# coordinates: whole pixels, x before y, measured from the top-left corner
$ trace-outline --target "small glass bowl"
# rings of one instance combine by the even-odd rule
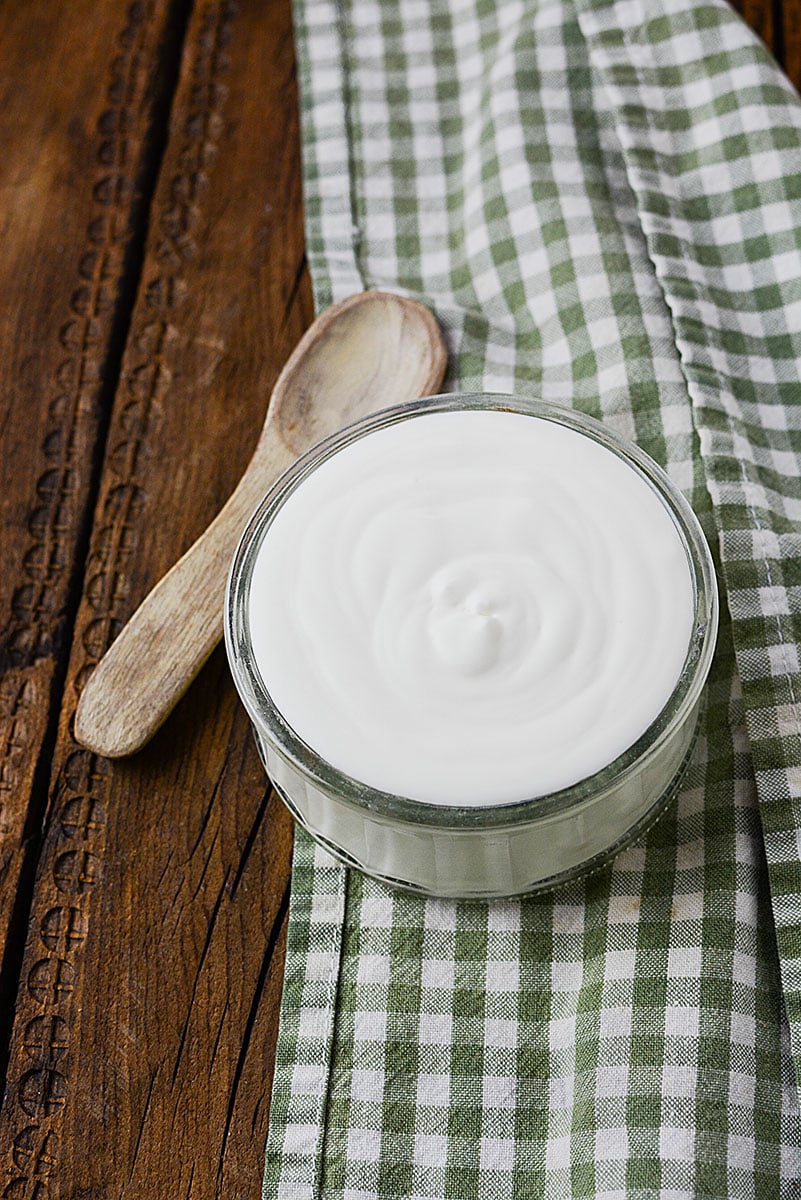
[[[310,450],[273,486],[252,517],[240,541],[229,576],[225,616],[225,643],[235,684],[250,717],[264,766],[287,807],[315,840],[346,863],[393,886],[433,896],[472,898],[502,897],[548,889],[598,867],[646,830],[673,797],[692,753],[703,689],[711,665],[718,625],[718,595],[710,551],[692,509],[664,473],[644,452],[591,418],[560,407],[513,396],[452,394],[423,400],[379,412],[352,425]],[[326,762],[294,732],[274,705],[254,660],[249,627],[249,594],[255,557],[273,519],[292,491],[323,462],[354,441],[389,425],[430,413],[465,409],[495,409],[527,414],[568,426],[610,450],[637,471],[662,499],[684,543],[695,595],[694,630],[680,677],[662,712],[635,744],[596,774],[560,791],[514,803],[459,807],[422,802],[366,786]]]

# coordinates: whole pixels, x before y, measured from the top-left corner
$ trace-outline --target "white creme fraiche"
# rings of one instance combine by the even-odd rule
[[[693,630],[695,595],[685,544],[665,504],[644,476],[615,453],[575,429],[541,417],[496,409],[428,413],[378,429],[352,442],[324,461],[287,498],[267,530],[254,565],[247,611],[255,663],[273,703],[298,736],[331,765],[375,789],[438,805],[490,806],[524,800],[565,788],[601,770],[635,743],[664,708],[682,671]]]

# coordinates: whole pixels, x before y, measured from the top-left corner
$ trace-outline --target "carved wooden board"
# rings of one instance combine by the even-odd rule
[[[69,0],[5,0],[0,7],[0,448],[0,1082],[6,1085],[0,1120],[0,1194],[10,1200],[64,1197],[259,1197],[279,996],[291,835],[290,821],[269,790],[219,650],[154,742],[134,760],[111,764],[78,747],[70,732],[77,698],[90,670],[139,600],[210,520],[238,479],[257,437],[272,381],[312,314],[303,254],[297,108],[289,0]],[[796,84],[801,78],[801,1],[742,0],[744,15],[782,59]]]
[[[6,5],[0,13],[3,75],[12,102],[7,62],[25,63],[31,40],[62,45],[70,72],[48,56],[25,81],[25,104],[0,113],[5,163],[0,198],[5,243],[18,250],[2,281],[4,355],[18,390],[3,406],[3,545],[3,664],[0,748],[2,936],[11,927],[4,981],[7,998],[18,988],[15,1021],[7,1030],[7,1094],[0,1122],[0,1179],[6,1195],[258,1195],[280,979],[279,935],[283,919],[291,839],[290,820],[271,796],[219,652],[160,738],[134,762],[113,766],[78,747],[69,733],[77,695],[90,669],[142,595],[206,525],[235,483],[257,438],[273,379],[312,315],[303,257],[293,52],[288,6],[208,2],[189,5],[105,2],[54,4]]]

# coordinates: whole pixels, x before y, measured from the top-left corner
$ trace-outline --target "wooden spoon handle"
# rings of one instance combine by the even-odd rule
[[[227,573],[238,539],[250,515],[272,482],[294,461],[294,455],[277,439],[272,445],[259,447],[259,471],[247,470],[229,500],[210,525],[145,598],[96,667],[82,693],[75,716],[74,734],[80,743],[108,758],[132,754],[147,742],[181,698],[221,638]]]

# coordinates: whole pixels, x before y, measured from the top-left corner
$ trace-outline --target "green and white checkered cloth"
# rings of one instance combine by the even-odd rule
[[[402,895],[339,866],[299,834],[294,869],[286,973],[264,1188],[267,1200],[456,1200],[772,1198],[801,1195],[801,743],[799,736],[801,589],[801,102],[758,42],[722,0],[295,0],[304,139],[308,245],[318,307],[366,287],[390,288],[425,299],[446,327],[452,348],[451,388],[513,391],[580,408],[634,439],[663,465],[692,502],[717,555],[725,609],[701,738],[678,802],[651,833],[601,872],[549,895],[501,903],[434,901]]]

